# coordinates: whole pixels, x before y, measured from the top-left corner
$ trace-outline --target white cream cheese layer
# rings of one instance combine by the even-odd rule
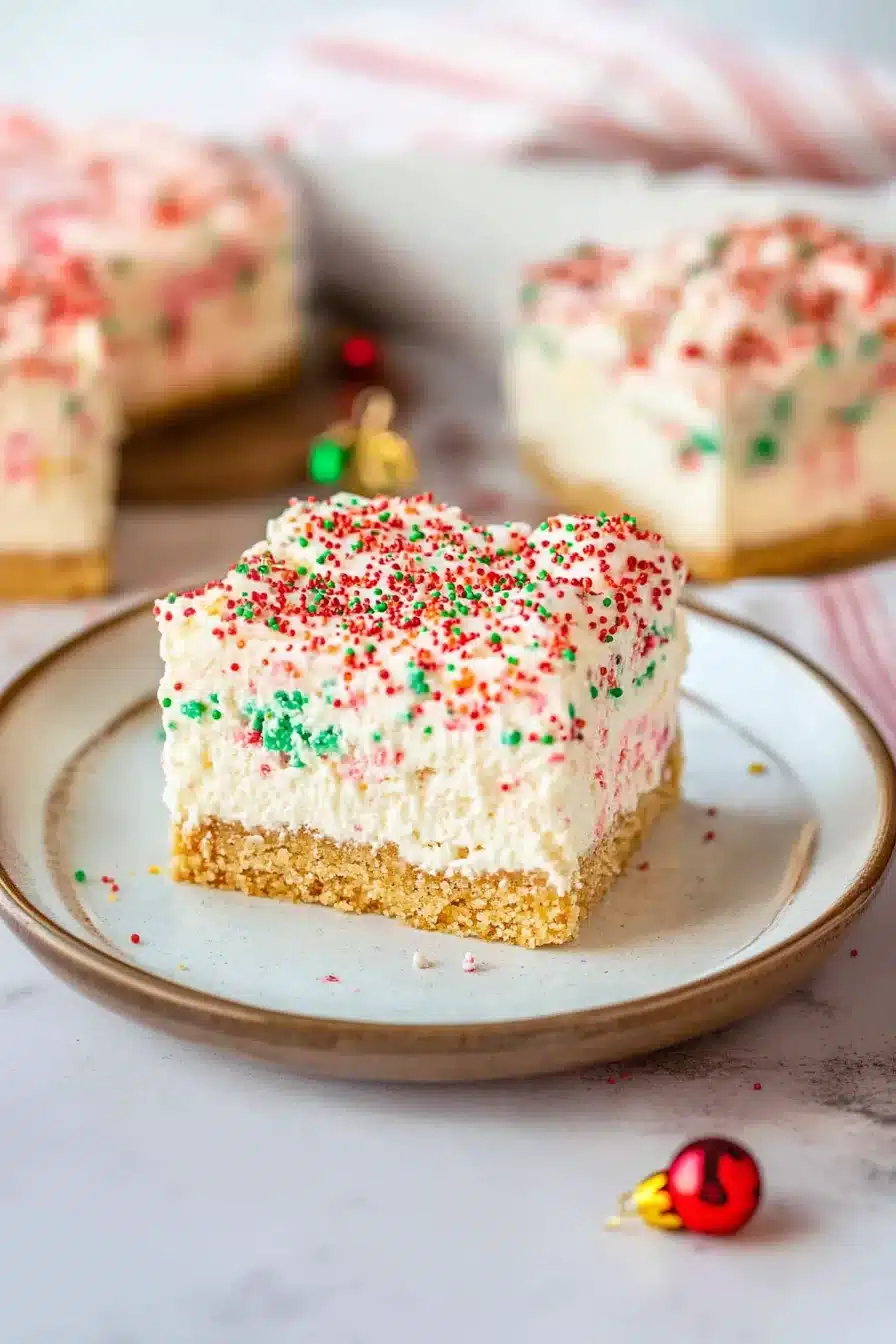
[[[91,322],[86,332],[58,333],[42,347],[39,329],[33,331],[34,352],[0,350],[0,552],[69,555],[106,546],[111,528],[118,473],[118,443],[121,431],[121,415],[118,399],[103,363]]]
[[[269,542],[253,548],[220,584],[156,604],[166,668],[160,692],[165,728],[165,801],[175,819],[189,829],[212,817],[267,831],[310,829],[339,842],[394,846],[402,858],[429,872],[543,872],[561,890],[574,879],[582,856],[658,781],[677,728],[678,688],[687,653],[686,633],[676,606],[684,571],[657,539],[621,523],[559,517],[531,533],[524,525],[483,530],[427,499],[363,501],[338,495],[321,505],[297,504],[269,526]]]

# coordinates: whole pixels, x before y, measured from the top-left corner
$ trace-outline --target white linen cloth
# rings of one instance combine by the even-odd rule
[[[513,158],[540,155],[584,157],[602,161],[639,160],[661,170],[716,164],[738,173],[787,174],[820,181],[869,182],[896,173],[896,71],[834,52],[813,54],[811,30],[802,49],[742,43],[687,18],[684,3],[676,11],[609,0],[494,0],[490,3],[418,7],[406,0],[404,6],[374,6],[297,17],[294,41],[281,44],[263,73],[263,117],[267,132],[300,152],[483,153]]]

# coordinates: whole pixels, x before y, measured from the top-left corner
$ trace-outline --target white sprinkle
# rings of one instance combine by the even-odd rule
[[[476,971],[477,967],[476,957],[471,952],[467,952],[464,956],[462,966],[463,971],[468,973]]]
[[[412,963],[415,970],[423,970],[431,968],[434,964],[423,952],[418,950],[413,953]]]

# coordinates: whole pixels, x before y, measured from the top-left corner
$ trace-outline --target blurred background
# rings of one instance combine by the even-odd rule
[[[287,44],[305,22],[390,9],[371,0],[160,0],[150,6],[107,0],[34,0],[28,5],[2,0],[0,18],[3,95],[6,102],[22,102],[55,114],[84,116],[117,114],[168,118],[196,130],[244,131],[258,103],[260,68],[282,42]],[[896,65],[896,31],[891,0],[750,0],[660,0],[648,6],[635,2],[612,7],[627,14],[646,9],[712,25],[727,36],[756,43],[823,48],[836,53]],[[412,8],[419,15],[448,10],[469,17],[488,6],[466,4],[446,5],[439,0],[416,0]]]

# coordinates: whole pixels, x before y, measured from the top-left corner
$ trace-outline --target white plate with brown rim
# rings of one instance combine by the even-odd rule
[[[629,871],[589,919],[580,939],[570,946],[530,951],[417,932],[390,921],[173,884],[166,876],[167,821],[161,800],[157,632],[146,602],[61,645],[17,679],[0,699],[0,903],[0,915],[53,971],[108,1007],[167,1031],[309,1072],[353,1078],[443,1081],[523,1076],[634,1056],[722,1026],[766,1005],[809,977],[875,893],[894,847],[895,768],[877,732],[850,698],[797,654],[748,626],[691,603],[692,654],[682,711],[686,769],[683,803],[661,820]],[[468,951],[477,959],[474,973],[462,970]],[[415,950],[433,964],[415,970]]]

